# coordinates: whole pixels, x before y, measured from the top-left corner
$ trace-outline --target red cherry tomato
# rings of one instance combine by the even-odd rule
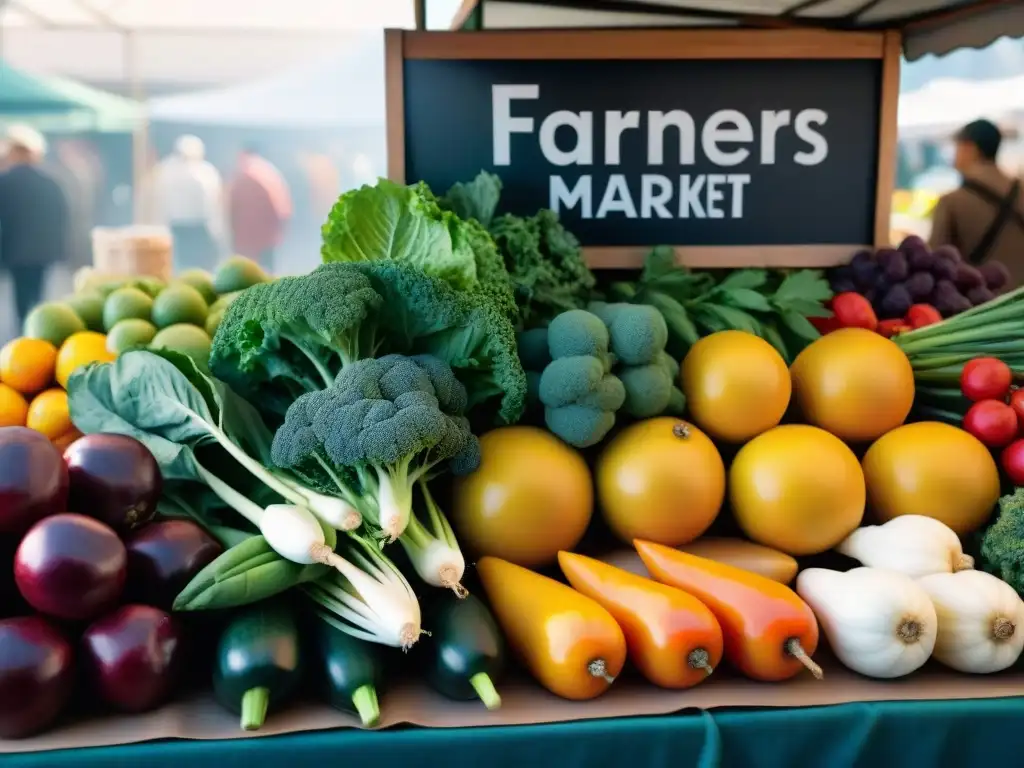
[[[987,357],[974,359],[966,363],[961,373],[960,383],[963,395],[972,401],[977,402],[984,400],[1005,400],[1009,392],[1012,381],[1012,370],[1003,362],[995,358]]]
[[[837,318],[834,316],[830,317],[812,317],[808,318],[811,323],[818,331],[823,336],[834,331],[839,329],[841,326]]]
[[[1014,412],[1016,413],[1022,434],[1024,434],[1024,389],[1014,389],[1011,393],[1009,403]]]
[[[1019,428],[1017,416],[1013,409],[1005,403],[997,400],[983,400],[974,404],[966,413],[963,420],[963,428],[986,445],[995,448],[1001,448],[1008,445],[1016,439]]]
[[[942,316],[936,308],[927,304],[916,304],[911,306],[906,315],[905,319],[908,325],[915,329],[941,322]]]
[[[1007,476],[1015,486],[1024,486],[1024,440],[1019,439],[1013,442],[1002,451],[1000,459],[1000,463],[1004,471]]]
[[[853,292],[845,292],[834,296],[831,302],[831,308],[840,326],[844,328],[862,328],[873,331],[877,330],[878,320],[870,301],[863,295]]]
[[[899,334],[912,330],[910,326],[901,318],[896,318],[878,321],[877,332],[881,335],[887,338],[891,338]]]

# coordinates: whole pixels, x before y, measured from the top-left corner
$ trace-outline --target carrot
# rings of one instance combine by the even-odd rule
[[[647,680],[661,687],[679,689],[689,688],[705,680],[721,660],[723,649],[722,631],[713,613],[696,598],[684,592],[581,555],[562,551],[557,554],[561,570],[576,590],[599,603],[615,618],[624,633],[629,657]]]
[[[595,601],[559,582],[495,557],[487,556],[477,562],[477,571],[496,618],[511,648],[538,682],[554,694],[570,700],[592,699],[605,692],[624,667],[626,656],[626,644],[623,632],[608,611]]]
[[[791,678],[805,668],[820,680],[823,671],[810,657],[817,647],[820,632],[812,610],[787,586],[750,572],[646,541],[635,540],[634,545],[649,571],[657,581],[687,591],[707,605],[718,619],[723,631],[726,659],[746,676],[759,681],[781,681]]]

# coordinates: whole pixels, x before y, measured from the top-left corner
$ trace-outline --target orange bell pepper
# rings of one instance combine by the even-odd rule
[[[677,689],[689,688],[705,680],[721,660],[723,649],[722,631],[713,613],[696,598],[682,591],[636,575],[585,556],[562,551],[557,554],[561,569],[574,589],[596,601],[610,612],[624,632],[629,657],[647,680],[662,687]]]
[[[498,558],[487,556],[478,561],[477,570],[495,616],[505,635],[510,647],[531,673],[547,690],[566,699],[583,700],[595,698],[606,691],[623,668],[626,657],[625,637],[615,619],[598,603],[563,584]]]
[[[717,617],[723,631],[726,659],[746,676],[759,681],[781,681],[792,677],[807,667],[817,678],[823,677],[821,669],[810,657],[816,650],[819,638],[819,628],[812,610],[795,592],[783,584],[744,570],[646,541],[635,540],[634,545],[652,576],[658,581],[685,590],[705,603]]]

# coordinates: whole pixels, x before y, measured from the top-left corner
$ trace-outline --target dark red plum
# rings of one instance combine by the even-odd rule
[[[123,533],[142,527],[154,517],[162,486],[162,479],[158,464],[150,451],[140,442],[132,437],[115,434],[92,434],[81,438],[70,445],[64,455],[70,479],[69,511],[93,517]]]
[[[93,692],[105,703],[124,712],[136,713],[150,710],[165,702],[173,690],[180,672],[183,645],[180,625],[172,616],[156,608],[140,605],[126,605],[91,624],[82,636],[82,663]]]
[[[66,511],[69,485],[68,471],[58,449],[41,432],[21,427],[2,427],[0,431],[0,534],[22,535],[41,518]]]
[[[224,547],[196,523],[186,520],[169,520],[153,523],[131,535],[126,541],[128,556],[127,596],[133,601],[170,610],[175,598],[194,576],[224,551]]]
[[[56,618],[73,621],[88,621],[116,607],[124,587],[127,569],[127,553],[124,545],[111,528],[94,519],[76,514],[62,514],[46,518],[35,525],[24,537],[15,554],[14,571],[16,584],[23,597],[37,611]]]
[[[0,620],[0,739],[21,738],[35,734],[51,725],[64,710],[73,692],[75,679],[72,647],[62,634],[41,617],[32,616]]]

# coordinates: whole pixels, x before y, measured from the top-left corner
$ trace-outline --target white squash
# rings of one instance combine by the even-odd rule
[[[858,561],[865,566],[893,570],[915,578],[935,573],[951,573],[973,568],[974,560],[963,552],[960,540],[954,531],[938,520],[920,515],[905,515],[896,517],[882,525],[859,527],[836,547],[837,551]]]
[[[861,567],[844,573],[820,568],[807,569],[799,574],[796,584],[797,593],[812,609],[835,655],[849,669],[870,677],[886,679],[904,676],[920,668],[930,658],[936,638],[937,624],[935,611],[927,592],[909,576],[892,571]]]
[[[933,574],[917,580],[929,595],[935,607],[938,620],[938,634],[933,656],[943,664],[961,672],[984,674],[1000,671],[1014,665],[1024,649],[1024,602],[1013,588],[993,575],[974,570],[957,573]]]

